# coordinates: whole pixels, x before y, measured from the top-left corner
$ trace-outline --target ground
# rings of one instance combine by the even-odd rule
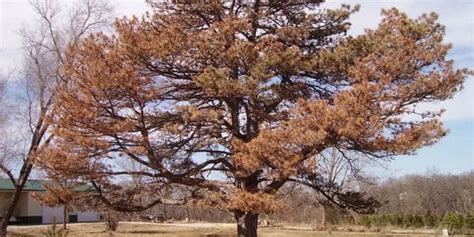
[[[116,232],[106,232],[104,223],[94,223],[68,224],[69,233],[68,237],[90,236],[93,237],[150,237],[154,236],[167,237],[227,237],[234,236],[235,230],[235,224],[221,223],[179,223],[167,224],[127,222],[121,222]],[[266,237],[303,237],[318,236],[322,237],[327,236],[335,237],[350,236],[355,237],[378,236],[434,236],[432,231],[423,234],[397,234],[392,232],[388,235],[380,233],[352,233],[332,232],[334,233],[312,231],[311,228],[299,227],[281,227],[277,228],[259,228],[259,236]],[[48,237],[46,231],[52,227],[49,225],[42,225],[38,226],[9,226],[8,231],[10,237]],[[59,230],[63,225],[57,225]]]

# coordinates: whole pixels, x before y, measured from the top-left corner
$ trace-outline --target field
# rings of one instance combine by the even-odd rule
[[[144,223],[137,223],[125,222],[120,224],[116,232],[106,232],[104,223],[70,224],[68,226],[69,232],[68,237],[90,236],[93,237],[123,237],[127,236],[136,237],[149,237],[153,236],[168,237],[227,237],[234,236],[235,224],[215,223],[184,223],[166,224]],[[302,227],[283,227],[279,228],[259,228],[259,236],[266,237],[303,237],[318,236],[323,237],[327,236],[336,237],[342,237],[349,236],[356,237],[379,236],[433,236],[433,232],[429,231],[425,234],[412,234],[392,233],[388,234],[378,233],[368,233],[320,232],[312,231],[311,229]],[[46,231],[52,226],[42,225],[40,226],[10,226],[8,230],[10,237],[47,237]],[[61,225],[57,225],[57,228],[61,228]]]

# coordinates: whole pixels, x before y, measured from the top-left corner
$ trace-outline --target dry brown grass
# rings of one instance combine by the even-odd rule
[[[68,237],[81,237],[85,236],[96,237],[150,237],[154,236],[167,237],[226,237],[235,236],[235,224],[211,223],[183,223],[163,224],[153,223],[121,222],[118,227],[117,231],[113,232],[106,231],[104,223],[92,223],[68,224],[69,233]],[[356,237],[379,236],[394,236],[392,235],[384,235],[380,233],[348,233],[321,231],[313,231],[307,228],[285,227],[279,228],[259,228],[259,236],[266,237],[308,237],[321,236],[341,237],[348,236]],[[43,233],[51,226],[48,225],[42,225],[38,226],[13,226],[9,227],[9,237],[44,237]],[[431,236],[433,235],[415,235],[409,234],[407,235],[395,235],[400,237],[405,236]]]
[[[135,223],[120,223],[116,232],[110,232],[106,231],[104,223],[82,223],[80,224],[69,224],[68,226],[69,232],[68,237],[90,236],[93,237],[112,237],[134,236],[132,237],[152,236],[175,237],[180,236],[184,237],[199,236],[209,236],[213,234],[228,234],[233,232],[229,225],[221,224],[212,225],[204,223],[200,226],[198,223],[190,224],[169,224]],[[11,226],[8,230],[9,236],[14,237],[24,236],[25,237],[43,237],[43,233],[51,226],[47,225],[42,225],[40,226]]]

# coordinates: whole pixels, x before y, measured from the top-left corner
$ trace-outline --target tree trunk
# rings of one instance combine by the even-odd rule
[[[68,219],[67,216],[67,206],[65,203],[63,213],[63,229],[66,230],[67,228],[66,224]]]
[[[235,214],[235,218],[237,223],[237,233],[238,237],[257,237],[258,219],[258,213],[250,212],[243,213],[243,215],[241,212]]]
[[[188,222],[189,221],[191,221],[190,210],[189,211],[189,206],[186,207],[187,213]]]
[[[29,163],[31,162],[25,161],[23,164],[21,169],[19,178],[15,184],[15,189],[12,196],[11,197],[8,204],[8,208],[4,211],[2,215],[2,219],[0,225],[0,236],[2,237],[6,237],[8,224],[18,203],[21,193],[32,169],[32,164]]]
[[[47,130],[47,126],[44,126],[45,112],[42,108],[40,112],[40,117],[36,125],[35,130],[33,134],[32,139],[26,158],[23,162],[20,170],[18,178],[15,183],[12,179],[12,181],[15,185],[15,189],[13,194],[9,201],[7,209],[3,212],[2,219],[0,225],[0,237],[6,237],[8,224],[18,203],[20,196],[32,170],[33,166],[32,162],[34,158],[34,155],[37,151],[43,137]]]
[[[12,196],[9,201],[8,206],[3,213],[1,223],[0,237],[5,237],[7,233],[7,228],[10,220],[13,214],[15,208],[18,202],[20,196],[21,190],[21,189],[16,188]]]
[[[163,203],[163,215],[165,220],[167,220],[167,213],[166,208],[166,204]]]
[[[321,206],[321,225],[324,229],[326,226],[326,209],[324,205],[322,203]]]

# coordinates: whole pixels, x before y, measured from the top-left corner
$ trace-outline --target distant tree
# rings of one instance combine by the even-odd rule
[[[0,125],[3,124],[5,119],[4,120],[5,114],[6,112],[4,107],[5,107],[4,101],[5,99],[5,89],[7,80],[6,79],[4,75],[0,72]]]
[[[9,80],[9,75],[4,73],[0,71],[0,177],[12,179],[14,174],[11,169],[15,165],[14,161],[19,155],[19,151],[18,146],[22,141],[22,137],[19,133],[19,129],[15,128],[12,124],[13,120],[15,120],[14,104],[9,99],[7,96],[8,85],[10,81]]]
[[[474,213],[467,213],[464,219],[464,223],[463,228],[470,229],[474,229]]]
[[[4,131],[4,127],[6,122],[7,112],[5,101],[5,95],[6,79],[3,74],[0,74],[0,132],[2,137],[6,137],[6,132]],[[0,142],[0,177],[8,176],[12,176],[12,175],[8,168],[7,169],[6,160],[9,152],[7,152],[8,146],[3,140],[1,141]]]
[[[474,205],[473,197],[474,191],[474,172],[470,172],[457,175],[444,174],[435,171],[431,171],[423,175],[408,175],[387,180],[379,184],[371,191],[372,195],[385,204],[379,210],[380,213],[385,213],[416,214],[423,215],[429,218],[435,217],[442,218],[447,212],[466,213],[471,212]]]
[[[326,209],[331,208],[339,208],[355,210],[360,213],[373,213],[380,204],[377,200],[372,197],[367,197],[361,189],[360,184],[371,185],[369,178],[364,176],[363,169],[372,163],[369,157],[349,151],[345,151],[332,147],[322,152],[314,157],[313,171],[310,169],[312,165],[308,165],[309,171],[300,173],[300,179],[298,182],[314,190],[314,196],[320,207],[321,217],[321,227],[326,226]],[[337,202],[334,196],[339,195],[348,195],[351,194],[351,198],[343,202]],[[323,192],[318,192],[322,188],[326,190]],[[327,193],[333,195],[328,197]],[[321,186],[322,182],[326,185]]]
[[[322,1],[257,1],[196,1],[186,4],[152,1],[153,12],[141,18],[125,18],[116,22],[116,35],[94,34],[68,51],[64,67],[64,82],[58,92],[53,121],[56,140],[44,160],[50,159],[51,167],[68,175],[92,182],[104,203],[120,211],[142,210],[164,202],[159,190],[180,186],[188,188],[187,196],[175,197],[184,202],[190,198],[204,198],[208,204],[226,209],[234,214],[239,236],[256,236],[259,213],[271,212],[283,206],[275,195],[286,182],[306,183],[335,203],[356,209],[361,208],[354,200],[364,199],[358,192],[333,192],[325,180],[308,174],[314,166],[312,157],[332,147],[381,159],[386,157],[411,154],[419,148],[433,144],[446,134],[439,119],[441,111],[415,111],[414,106],[422,102],[442,101],[451,97],[459,90],[469,71],[465,69],[453,69],[453,62],[444,58],[451,46],[443,43],[444,27],[439,24],[435,13],[412,19],[395,9],[383,10],[383,19],[376,30],[369,30],[357,37],[345,36],[350,24],[347,19],[357,8],[346,6],[333,10],[319,8]],[[118,179],[129,176],[144,176],[141,189],[120,186]],[[144,166],[138,171],[122,170],[113,164],[116,159],[130,159]],[[130,199],[146,194],[157,199],[138,205]],[[407,122],[404,116],[419,116]]]
[[[106,227],[106,230],[109,231],[116,231],[117,228],[119,223],[120,217],[120,213],[113,210],[108,209],[104,209],[103,214]]]
[[[53,137],[49,130],[50,124],[47,117],[53,116],[52,107],[55,102],[57,89],[64,79],[62,70],[65,60],[66,48],[70,45],[78,44],[80,39],[87,34],[105,27],[110,21],[110,6],[103,0],[86,0],[76,1],[66,13],[62,12],[57,2],[49,0],[31,0],[30,4],[34,11],[37,23],[23,30],[21,34],[25,57],[21,69],[20,81],[26,95],[26,112],[7,127],[19,128],[21,132],[25,131],[26,135],[21,139],[22,145],[19,152],[15,151],[15,157],[4,153],[0,156],[6,156],[10,159],[15,159],[13,167],[0,163],[0,171],[7,175],[14,185],[15,189],[12,196],[8,201],[7,207],[1,215],[0,228],[0,236],[6,236],[6,232],[9,221],[14,212],[25,184],[31,173],[38,156],[49,144]],[[16,132],[4,138],[7,144],[17,143]],[[0,152],[4,151],[0,146]],[[14,108],[18,110],[21,106]]]
[[[442,224],[442,225],[450,230],[457,229],[461,229],[463,226],[464,220],[463,222],[463,217],[461,214],[457,214],[450,212],[449,212],[443,217]]]
[[[79,195],[74,191],[75,185],[67,181],[61,182],[56,182],[46,185],[46,193],[34,193],[34,198],[40,201],[43,205],[53,207],[63,207],[63,229],[66,230],[67,228],[68,216],[68,212],[72,211],[77,204],[79,199]]]

